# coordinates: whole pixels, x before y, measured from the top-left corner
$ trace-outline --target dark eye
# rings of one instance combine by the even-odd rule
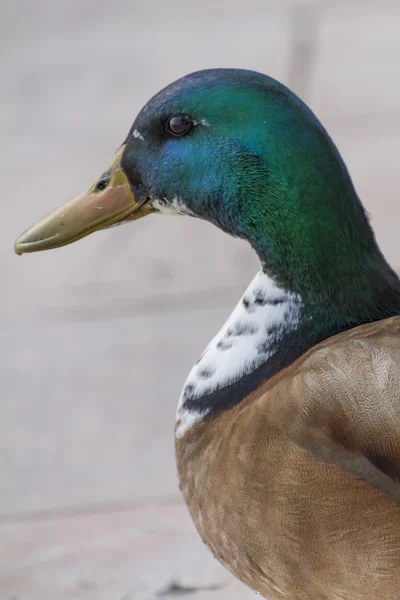
[[[180,136],[184,135],[189,132],[193,125],[192,121],[189,116],[183,115],[172,115],[168,120],[166,124],[166,131],[176,136]]]

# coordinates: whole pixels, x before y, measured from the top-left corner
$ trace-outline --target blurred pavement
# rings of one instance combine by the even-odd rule
[[[176,404],[188,370],[229,313],[258,266],[247,244],[229,238],[208,224],[185,218],[154,217],[92,236],[72,246],[47,253],[17,258],[12,251],[14,239],[37,219],[87,186],[107,166],[141,106],[156,91],[176,78],[196,69],[227,66],[255,69],[278,78],[299,94],[325,124],[341,151],[369,213],[381,247],[394,267],[400,267],[398,173],[400,166],[400,4],[395,0],[323,0],[307,1],[261,0],[214,2],[106,0],[15,0],[2,5],[0,23],[1,173],[3,214],[0,220],[1,317],[0,526],[0,600],[150,600],[176,597],[198,600],[233,600],[254,597],[211,558],[193,528],[178,491],[173,452],[173,430]]]

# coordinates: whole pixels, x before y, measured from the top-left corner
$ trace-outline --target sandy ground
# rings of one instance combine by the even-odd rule
[[[256,69],[277,77],[298,92],[315,110],[341,149],[383,248],[393,265],[399,268],[398,201],[398,173],[400,166],[399,2],[381,0],[294,2],[277,1],[219,2],[69,0],[65,1],[15,0],[1,6],[0,99],[2,217],[0,221],[1,316],[0,527],[0,600],[118,600],[170,598],[205,600],[244,600],[253,596],[211,558],[195,532],[178,492],[173,453],[173,429],[176,403],[187,371],[220,325],[257,268],[257,261],[245,244],[228,238],[207,224],[183,218],[154,217],[83,240],[79,244],[52,252],[18,258],[12,252],[13,239],[37,218],[86,187],[107,165],[142,104],[157,90],[179,76],[199,68],[232,66]]]

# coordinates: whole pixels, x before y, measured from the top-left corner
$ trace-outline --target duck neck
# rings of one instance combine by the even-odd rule
[[[348,237],[343,237],[341,233],[330,235],[325,231],[318,239],[318,228],[308,240],[307,251],[286,246],[278,255],[260,244],[257,249],[263,265],[263,270],[275,281],[277,286],[302,299],[302,321],[312,320],[318,331],[326,331],[328,336],[333,331],[342,331],[361,324],[378,320],[400,314],[400,280],[385,259],[376,243],[373,233],[363,213],[363,235],[359,235],[358,243],[348,243]]]
[[[303,311],[323,328],[350,328],[358,324],[384,318],[400,312],[400,281],[382,254],[376,242],[374,234],[343,161],[336,151],[336,159],[320,165],[320,170],[315,180],[302,179],[307,171],[307,162],[292,174],[296,184],[284,186],[281,181],[266,189],[266,195],[258,205],[259,212],[257,220],[251,213],[254,230],[247,228],[247,238],[259,256],[264,271],[272,277],[278,286],[300,296],[303,303]],[[260,210],[260,206],[271,212],[264,215]]]
[[[288,286],[283,277],[274,276],[265,265],[252,281],[227,321],[210,343],[188,376],[178,406],[176,436],[181,437],[195,423],[230,408],[242,400],[262,383],[293,362],[311,347],[327,338],[360,324],[400,314],[400,284],[397,277],[378,251],[375,264],[371,264],[369,270],[360,265],[360,273],[349,271],[343,278],[329,284],[325,281],[320,287],[316,287],[317,277],[313,280],[314,286],[298,289]]]

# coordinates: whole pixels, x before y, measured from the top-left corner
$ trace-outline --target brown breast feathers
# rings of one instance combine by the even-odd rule
[[[216,557],[240,579],[269,599],[314,600],[398,600],[400,595],[400,334],[400,317],[355,328],[319,344],[232,409],[195,425],[175,444],[181,489],[199,533]]]

